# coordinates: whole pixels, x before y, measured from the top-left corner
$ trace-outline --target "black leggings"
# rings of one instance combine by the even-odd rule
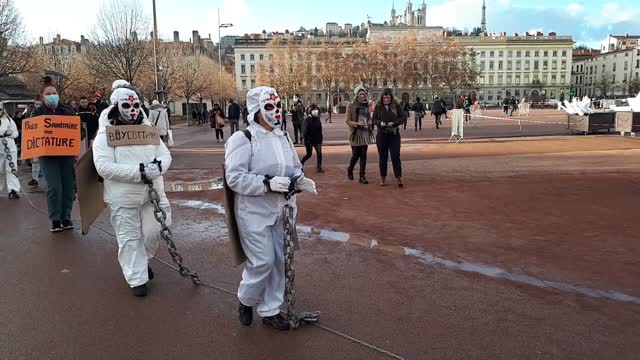
[[[312,154],[312,150],[315,148],[316,153],[317,157],[317,169],[321,169],[322,167],[322,144],[310,144],[306,143],[305,146],[306,150],[306,154],[300,162],[304,165],[305,162],[311,158]]]
[[[216,139],[217,140],[224,140],[224,136],[223,129],[215,129]]]
[[[365,178],[367,159],[368,145],[364,145],[362,146],[351,146],[352,150],[352,157],[350,161],[349,168],[349,172],[352,173],[359,159],[360,165],[360,178]]]
[[[379,156],[379,160],[380,174],[383,179],[387,176],[388,157],[390,152],[395,177],[401,177],[402,173],[400,156],[401,138],[399,134],[388,134],[378,133],[376,140]]]

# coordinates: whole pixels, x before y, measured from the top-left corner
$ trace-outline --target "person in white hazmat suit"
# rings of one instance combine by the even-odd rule
[[[17,170],[17,149],[15,141],[19,134],[16,124],[4,109],[3,103],[0,102],[0,193],[6,187],[8,191],[8,197],[11,199],[19,199],[20,184],[18,178],[12,173],[10,163],[13,163],[14,168]],[[7,155],[11,156],[11,162],[9,159]],[[6,153],[8,149],[9,154]]]
[[[280,330],[289,330],[289,322],[280,312],[285,290],[283,209],[287,203],[294,208],[294,217],[297,212],[295,195],[286,201],[284,194],[290,191],[291,179],[298,177],[295,183],[295,190],[317,193],[315,182],[304,177],[301,163],[288,135],[280,129],[282,122],[282,105],[276,90],[268,87],[260,87],[248,91],[247,100],[249,126],[245,132],[237,132],[230,138],[225,146],[226,181],[235,194],[235,215],[239,230],[240,240],[247,259],[238,291],[240,322],[246,326],[252,325],[253,317],[253,307],[257,305],[257,312],[265,324]]]
[[[124,277],[136,296],[147,296],[147,282],[155,277],[148,263],[155,254],[159,244],[161,227],[154,217],[154,208],[148,196],[148,187],[144,182],[141,169],[143,163],[146,178],[152,181],[160,199],[160,206],[167,214],[166,224],[171,225],[171,212],[169,202],[164,191],[163,175],[171,165],[172,158],[166,146],[161,142],[157,145],[133,145],[113,147],[108,145],[106,133],[109,126],[150,124],[142,110],[142,104],[134,91],[127,88],[116,88],[112,96],[114,103],[108,110],[105,120],[101,124],[93,144],[94,163],[98,173],[104,180],[104,200],[110,209],[112,225],[115,231],[119,248],[118,258]]]

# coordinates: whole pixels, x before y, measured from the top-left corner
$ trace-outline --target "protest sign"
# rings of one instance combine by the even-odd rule
[[[90,227],[104,210],[105,206],[103,199],[103,183],[99,180],[99,176],[95,167],[93,153],[91,148],[75,163],[76,183],[82,230],[82,235],[87,235]]]
[[[76,116],[44,115],[28,119],[22,122],[22,159],[30,159],[42,156],[79,156],[81,148],[81,125],[80,117]]]
[[[119,126],[110,126],[106,127],[107,143],[109,146],[114,147],[132,145],[159,145],[160,141],[159,130],[153,126],[145,125],[123,125]]]

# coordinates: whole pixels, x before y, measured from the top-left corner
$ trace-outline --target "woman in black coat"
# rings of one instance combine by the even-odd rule
[[[322,126],[318,107],[313,103],[309,108],[309,116],[305,121],[306,123],[303,130],[303,137],[306,150],[306,154],[301,161],[303,165],[306,161],[310,159],[312,155],[312,151],[315,147],[317,158],[317,162],[316,173],[324,173],[322,166],[322,143],[323,141]]]

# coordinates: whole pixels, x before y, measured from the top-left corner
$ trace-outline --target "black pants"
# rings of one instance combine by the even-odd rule
[[[439,128],[439,125],[443,124],[442,123],[441,119],[442,115],[443,114],[434,114],[435,116],[435,120],[436,128]]]
[[[509,106],[505,105],[503,105],[503,112],[506,114],[508,114],[509,108]]]
[[[400,134],[390,134],[378,133],[376,140],[379,156],[379,160],[380,174],[383,179],[387,176],[387,169],[389,153],[391,154],[391,159],[395,177],[401,177],[402,173],[400,156],[401,140]]]
[[[360,178],[365,178],[367,159],[368,145],[364,145],[362,146],[351,146],[352,151],[352,155],[348,169],[350,173],[352,173],[358,160],[360,164]]]
[[[223,129],[215,129],[216,140],[224,140],[224,136]]]
[[[295,143],[299,143],[299,137],[302,138],[302,135],[300,127],[298,126],[296,122],[293,122],[294,134],[294,141]]]
[[[415,119],[415,130],[417,131],[419,128],[421,131],[422,127],[422,116],[416,116]]]
[[[315,149],[317,158],[317,165],[316,169],[321,169],[322,167],[322,144],[312,144],[306,143],[305,145],[306,151],[306,155],[302,158],[301,163],[304,165],[305,162],[311,158],[312,154],[312,150]]]

